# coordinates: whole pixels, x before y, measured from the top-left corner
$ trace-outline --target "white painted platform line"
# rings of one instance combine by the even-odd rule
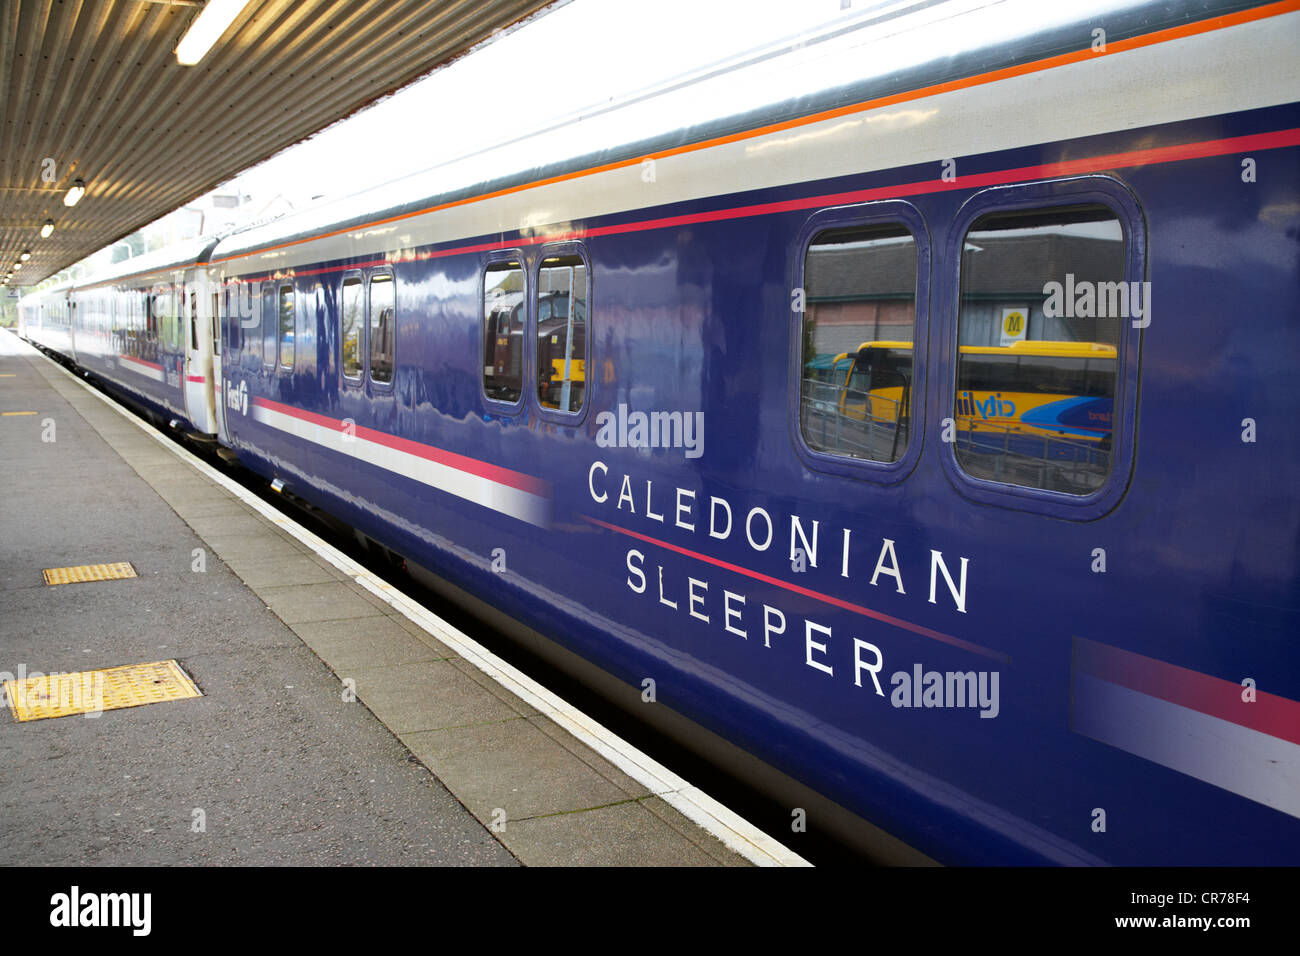
[[[183,448],[51,360],[51,365],[146,433],[209,480],[226,489],[271,522],[295,537],[366,589],[379,596],[500,685],[542,713],[748,861],[760,866],[810,866],[809,862],[762,832],[755,826],[527,676],[312,533]]]

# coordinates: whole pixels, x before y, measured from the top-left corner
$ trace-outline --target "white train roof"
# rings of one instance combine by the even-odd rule
[[[799,116],[910,85],[909,77],[932,77],[930,83],[965,73],[995,50],[1018,59],[1042,53],[1024,39],[1032,33],[1046,50],[1071,41],[1076,49],[1089,43],[1088,19],[1105,13],[1155,5],[1144,0],[1110,0],[1043,3],[1039,0],[902,0],[829,25],[820,30],[666,82],[616,104],[605,104],[519,137],[505,126],[501,145],[267,223],[233,232],[212,253],[218,261],[270,246],[508,187],[607,162],[745,129],[786,116]],[[495,115],[506,124],[527,113],[528,87],[513,101],[484,103],[485,121]],[[379,148],[401,148],[400,129],[390,143]],[[1132,29],[1151,29],[1149,16]],[[565,82],[564,72],[549,82]]]
[[[206,236],[182,241],[117,263],[91,276],[84,277],[71,283],[76,289],[107,283],[130,276],[155,274],[178,270],[198,262],[206,261],[208,253],[218,240],[218,236]]]

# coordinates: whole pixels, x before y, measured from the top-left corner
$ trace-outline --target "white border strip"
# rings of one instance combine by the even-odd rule
[[[1072,674],[1073,715],[1071,724],[1074,732],[1125,751],[1296,818],[1300,818],[1300,744],[1147,694],[1083,672]]]
[[[494,480],[355,435],[349,434],[293,416],[254,401],[249,417],[262,424],[329,450],[384,469],[394,474],[417,481],[437,490],[545,529],[551,528],[551,500]]]
[[[162,368],[155,368],[142,361],[126,355],[117,356],[119,366],[140,375],[158,382],[165,382],[165,375]]]
[[[258,513],[305,544],[367,590],[380,597],[500,685],[559,724],[564,729],[747,860],[759,866],[811,866],[809,862],[770,837],[724,805],[616,735],[585,714],[361,566],[300,525],[184,449],[52,360],[54,367],[137,426],[209,480],[227,490]]]

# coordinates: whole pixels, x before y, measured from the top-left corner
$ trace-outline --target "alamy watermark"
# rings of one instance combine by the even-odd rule
[[[1150,325],[1151,285],[1150,281],[1110,282],[1076,281],[1073,273],[1066,273],[1065,282],[1048,281],[1043,287],[1043,314],[1050,318],[1124,318],[1132,320],[1134,328],[1145,328]]]
[[[86,927],[112,927],[129,928],[135,937],[148,936],[151,931],[152,896],[150,892],[110,893],[83,892],[74,884],[68,893],[56,893],[50,897],[51,912],[49,919],[51,926],[67,928]]]
[[[996,718],[1000,712],[999,671],[981,671],[951,672],[925,671],[920,663],[915,663],[911,672],[897,671],[891,675],[890,682],[893,687],[890,697],[891,705],[896,708],[978,708],[980,718]]]
[[[619,404],[617,412],[601,411],[596,418],[598,429],[595,442],[601,447],[656,448],[684,448],[686,459],[700,458],[704,449],[704,413],[700,411],[693,412],[673,411],[629,412],[627,404]]]
[[[18,664],[17,674],[6,671],[0,672],[0,705],[12,704],[21,709],[31,704],[46,703],[63,708],[81,711],[86,718],[100,717],[104,708],[104,678],[101,672],[28,672],[25,664]],[[9,701],[9,690],[12,686],[15,698]]]

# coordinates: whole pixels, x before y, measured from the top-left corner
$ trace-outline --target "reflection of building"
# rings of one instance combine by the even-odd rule
[[[911,341],[913,333],[916,247],[910,240],[890,243],[851,244],[814,246],[807,257],[805,281],[809,318],[812,322],[812,352],[827,359],[843,352],[855,352],[863,342],[877,340]]]
[[[1043,314],[1044,287],[1047,282],[1063,282],[1067,274],[1073,274],[1075,282],[1118,282],[1124,278],[1124,242],[1115,240],[1037,231],[1017,235],[971,234],[962,263],[963,294],[960,345],[999,346],[1002,309],[1027,309],[1028,327],[1024,338],[1034,340],[1118,342],[1120,318],[1052,318]],[[849,243],[814,247],[809,253],[805,280],[814,354],[823,357],[854,351],[864,341],[913,339],[913,298],[915,291],[915,245],[905,241],[894,243]]]
[[[1026,340],[1085,341],[1116,344],[1119,339],[1120,317],[1096,318],[1049,317],[1043,313],[1044,287],[1049,282],[1065,283],[1067,274],[1073,274],[1075,283],[1119,282],[1124,279],[1124,241],[1035,231],[1035,233],[1001,237],[987,233],[970,236],[962,262],[961,345],[999,346],[1002,309],[1028,307]]]

